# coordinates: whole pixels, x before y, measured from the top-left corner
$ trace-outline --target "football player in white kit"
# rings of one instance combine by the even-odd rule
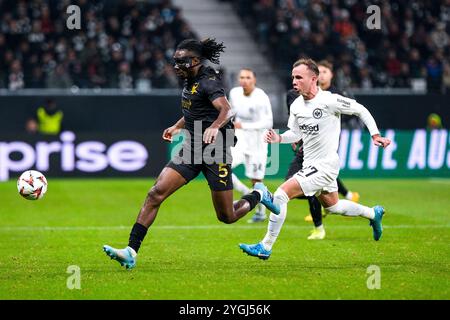
[[[229,99],[232,110],[235,114],[235,134],[238,140],[235,146],[231,148],[233,158],[232,169],[241,164],[245,165],[245,176],[251,180],[253,187],[257,182],[261,182],[264,178],[267,160],[267,153],[268,145],[264,140],[264,135],[267,130],[272,128],[273,124],[273,117],[271,105],[269,98],[265,92],[256,86],[256,77],[254,71],[244,67],[239,73],[239,86],[230,90]],[[255,213],[252,218],[247,222],[251,223],[264,221],[266,217],[265,210],[265,206],[260,203],[256,206]],[[233,172],[232,177],[234,188],[242,194],[247,194],[251,191]]]
[[[339,199],[336,179],[339,173],[339,162],[338,149],[341,123],[340,114],[356,115],[361,119],[370,132],[374,144],[384,148],[392,142],[388,139],[380,136],[376,123],[369,111],[362,105],[352,99],[320,89],[317,84],[319,73],[317,64],[312,59],[300,59],[293,65],[292,76],[293,86],[301,95],[295,100],[291,106],[288,126],[289,130],[280,135],[271,129],[266,135],[266,141],[270,143],[292,143],[303,139],[304,156],[303,169],[281,185],[276,191],[273,198],[273,203],[276,208],[270,215],[267,234],[262,241],[254,245],[240,244],[239,247],[248,254],[263,259],[268,259],[272,251],[272,247],[278,236],[285,219],[289,200],[302,195],[310,196],[316,195],[327,212],[347,216],[360,216],[369,220],[373,231],[374,240],[378,241],[382,234],[382,218],[385,211],[383,207],[377,206],[372,208],[344,199]]]

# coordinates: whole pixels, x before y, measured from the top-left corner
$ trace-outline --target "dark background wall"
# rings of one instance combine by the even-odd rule
[[[383,128],[404,129],[409,130],[419,128],[425,128],[428,115],[435,112],[441,116],[444,127],[450,128],[450,95],[435,95],[429,94],[427,95],[360,95],[356,96],[356,100],[367,107],[376,120],[379,127]]]
[[[76,95],[72,96],[52,96],[64,113],[64,129],[79,132],[141,132],[160,131],[176,122],[181,116],[180,99],[178,95],[161,95],[99,96],[91,95],[87,96]],[[426,117],[433,112],[441,115],[444,126],[449,128],[450,120],[450,101],[449,96],[439,95],[360,95],[355,98],[368,108],[375,118],[380,128],[389,128],[409,130],[426,127]],[[20,96],[0,96],[0,133],[6,133],[23,132],[26,119],[30,116],[33,110],[46,101],[46,97]],[[274,126],[278,128],[285,128],[286,121],[278,121]]]
[[[159,131],[175,123],[181,116],[180,97],[175,95],[141,96],[80,96],[52,96],[58,107],[64,111],[64,129],[79,132],[139,132]],[[0,96],[0,132],[24,132],[26,119],[31,116],[34,110],[46,101],[46,97],[18,96]]]

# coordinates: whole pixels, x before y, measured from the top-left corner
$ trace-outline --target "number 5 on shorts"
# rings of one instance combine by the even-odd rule
[[[219,175],[220,178],[224,178],[227,177],[228,173],[227,164],[222,163],[218,165],[218,169]]]

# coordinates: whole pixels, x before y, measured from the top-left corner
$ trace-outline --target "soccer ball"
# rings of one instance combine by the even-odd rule
[[[48,184],[46,179],[44,175],[38,171],[33,170],[29,170],[22,173],[17,182],[17,186],[19,194],[23,197],[28,200],[37,200],[42,198],[46,192]]]

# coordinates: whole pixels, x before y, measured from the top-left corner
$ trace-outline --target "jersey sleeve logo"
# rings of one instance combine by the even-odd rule
[[[337,97],[337,101],[339,104],[340,102],[342,106],[345,107],[350,107],[351,105],[351,103],[347,100],[342,99],[338,98]]]
[[[317,108],[313,110],[313,117],[316,119],[320,119],[323,115],[323,113],[321,109]]]
[[[199,85],[198,81],[197,83],[194,83],[192,87],[190,92],[191,94],[195,94],[199,92],[197,90],[199,86]]]

